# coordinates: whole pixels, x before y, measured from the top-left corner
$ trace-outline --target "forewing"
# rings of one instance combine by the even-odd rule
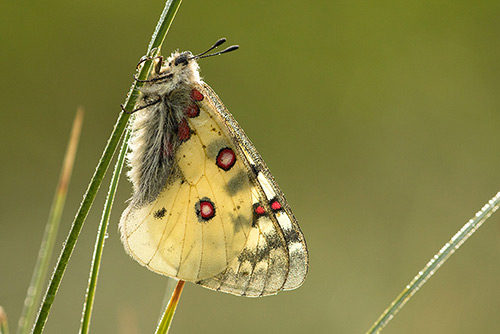
[[[197,283],[209,288],[238,295],[253,296],[260,296],[274,294],[281,290],[287,290],[294,289],[300,286],[304,280],[308,269],[308,254],[305,240],[298,224],[287,203],[283,194],[279,188],[269,170],[254,146],[211,88],[207,84],[197,87],[206,97],[203,107],[209,114],[213,113],[212,118],[218,118],[220,123],[225,125],[232,139],[232,143],[246,167],[251,184],[252,218],[252,227],[243,250],[240,254],[231,261],[225,270],[215,276],[200,280]]]

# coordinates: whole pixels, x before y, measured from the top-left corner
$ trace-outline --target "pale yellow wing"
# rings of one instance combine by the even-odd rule
[[[206,107],[228,130],[235,146],[249,173],[252,190],[253,217],[252,228],[244,248],[240,255],[233,259],[228,267],[216,276],[196,282],[209,288],[234,294],[254,297],[274,294],[282,290],[289,290],[297,288],[303,283],[308,270],[308,252],[304,237],[296,220],[289,207],[283,194],[257,150],[215,93],[208,85],[204,84],[197,88],[206,96],[210,106]]]
[[[139,208],[129,206],[122,215],[120,226],[123,242],[130,255],[140,263],[155,272],[189,281],[196,281],[214,276],[221,272],[241,253],[248,239],[252,222],[252,199],[251,184],[245,165],[238,156],[228,170],[221,168],[232,157],[230,153],[236,151],[231,137],[227,130],[210,111],[205,101],[199,101],[199,115],[187,118],[189,134],[182,134],[187,138],[179,147],[175,154],[176,165],[168,180],[165,188],[155,201]]]

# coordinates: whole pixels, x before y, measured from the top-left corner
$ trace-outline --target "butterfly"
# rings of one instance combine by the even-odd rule
[[[207,54],[226,40],[221,39],[205,52],[194,56],[191,52],[174,52],[166,61],[160,56],[148,59],[153,60],[153,71],[148,80],[144,80],[140,97],[131,126],[132,132],[128,161],[131,168],[128,175],[133,185],[133,194],[128,206],[122,214],[119,226],[122,241],[127,252],[140,264],[157,273],[198,284],[211,289],[241,296],[255,297],[275,294],[280,291],[295,289],[303,283],[308,270],[308,252],[303,234],[281,191],[263,160],[249,139],[212,89],[201,80],[197,60],[235,50],[239,46],[232,46],[220,52]]]

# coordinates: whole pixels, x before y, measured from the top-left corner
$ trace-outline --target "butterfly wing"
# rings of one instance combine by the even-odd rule
[[[308,269],[308,253],[304,237],[297,222],[288,205],[284,196],[257,150],[213,90],[207,85],[203,83],[199,88],[208,99],[203,107],[208,113],[212,113],[214,118],[218,118],[228,130],[235,146],[247,169],[251,185],[252,201],[252,226],[244,248],[240,255],[232,260],[228,267],[216,276],[196,282],[209,288],[238,295],[257,296],[274,294],[281,290],[288,290],[297,288],[303,283]]]
[[[153,202],[136,208],[132,203],[124,212],[120,224],[122,240],[128,253],[141,264],[158,273],[188,281],[196,281],[214,276],[225,269],[232,260],[241,252],[247,241],[252,223],[252,197],[250,181],[243,161],[230,154],[236,151],[231,137],[226,128],[204,108],[200,107],[197,114],[191,114],[183,128],[179,126],[179,135],[184,140],[175,153],[175,163],[164,188]],[[216,162],[219,157],[219,164],[226,169],[219,167]]]
[[[125,248],[134,259],[151,270],[169,276],[197,283],[208,288],[237,295],[256,296],[274,294],[281,290],[293,289],[301,285],[307,272],[308,258],[304,237],[280,190],[262,159],[248,138],[214,92],[208,85],[195,83],[195,104],[187,111],[186,123],[180,123],[177,135],[184,140],[175,153],[175,163],[164,188],[156,199],[150,203],[137,207],[131,204],[122,215],[120,228]]]

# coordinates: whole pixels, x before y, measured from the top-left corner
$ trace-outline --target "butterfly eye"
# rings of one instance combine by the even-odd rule
[[[175,66],[184,65],[184,66],[188,64],[188,55],[185,53],[183,53],[174,60],[174,64]]]

